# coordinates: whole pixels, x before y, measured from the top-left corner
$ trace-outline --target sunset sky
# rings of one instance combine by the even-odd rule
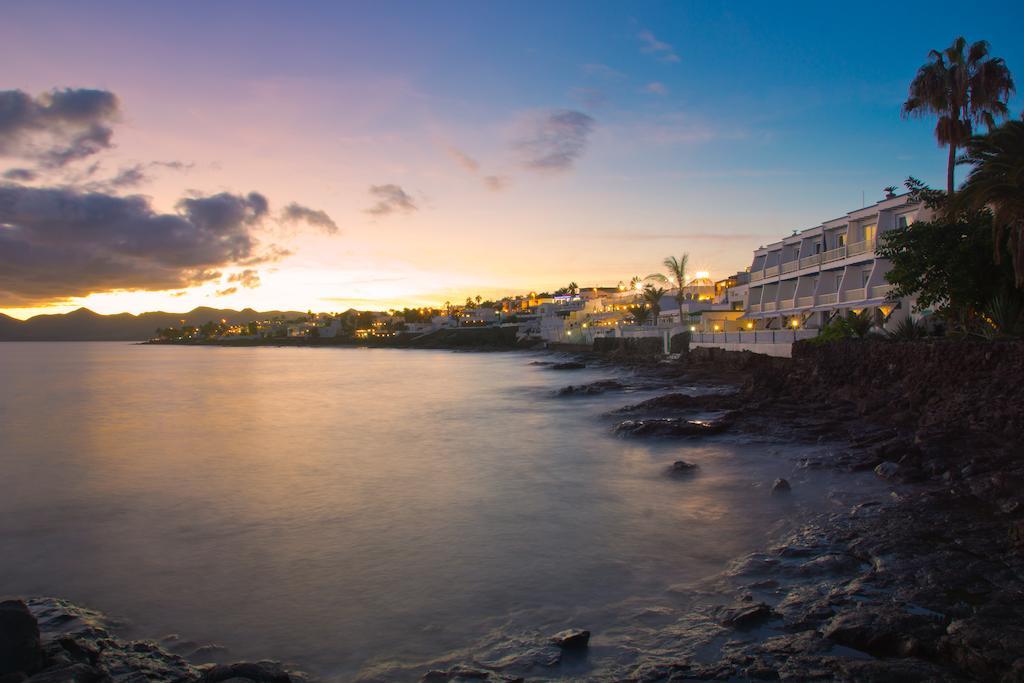
[[[335,310],[425,305],[563,286],[607,284],[656,271],[665,255],[689,252],[692,268],[723,276],[748,266],[753,248],[812,225],[882,197],[882,188],[913,175],[941,187],[946,154],[932,140],[933,121],[901,121],[898,111],[908,84],[930,49],[946,47],[961,32],[969,40],[987,39],[1024,85],[1024,13],[1019,3],[990,3],[981,17],[970,4],[843,3],[335,2],[59,3],[5,3],[0,14],[0,311],[19,318],[85,306],[102,313],[189,309],[199,306]],[[1010,108],[1020,117],[1020,94]]]

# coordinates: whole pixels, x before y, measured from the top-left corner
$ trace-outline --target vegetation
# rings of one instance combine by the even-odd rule
[[[680,320],[683,321],[683,303],[685,299],[683,291],[686,284],[686,273],[688,266],[688,253],[683,253],[681,257],[669,256],[664,259],[663,264],[669,276],[658,274],[652,274],[647,278],[664,283],[669,283],[676,288],[676,293],[675,297],[679,308]]]
[[[1011,121],[985,135],[972,137],[966,144],[966,152],[957,163],[974,165],[951,205],[954,212],[979,211],[989,207],[992,213],[993,245],[996,264],[1000,263],[1005,251],[1001,247],[1005,242],[1015,273],[1015,283],[1018,288],[1024,288],[1024,121]]]
[[[873,333],[876,322],[872,314],[865,310],[858,313],[849,312],[844,316],[838,316],[828,323],[819,333],[816,337],[809,340],[813,343],[825,343],[842,339],[864,339]]]
[[[661,311],[660,301],[666,294],[668,290],[649,284],[643,290],[642,295],[644,307],[649,309],[652,316],[656,321]]]
[[[989,44],[985,41],[978,41],[969,46],[963,37],[959,37],[943,51],[933,50],[928,55],[929,61],[919,69],[909,88],[909,95],[902,108],[903,117],[937,116],[935,135],[939,145],[949,147],[947,174],[947,194],[952,195],[955,187],[954,176],[957,150],[970,138],[977,127],[983,126],[990,130],[998,119],[1008,115],[1007,100],[1014,91],[1012,76],[1003,59],[989,56]]]
[[[650,317],[651,311],[652,310],[643,305],[639,305],[632,308],[630,313],[635,325],[644,325]]]

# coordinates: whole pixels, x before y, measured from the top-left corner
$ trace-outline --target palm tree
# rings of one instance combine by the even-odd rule
[[[648,284],[643,291],[643,301],[649,309],[653,318],[656,320],[660,314],[661,310],[660,302],[667,292],[666,289],[658,287]]]
[[[633,319],[634,324],[643,326],[642,325],[646,322],[650,315],[651,311],[647,307],[642,304],[639,304],[632,308],[630,312]]]
[[[966,152],[957,163],[973,165],[953,204],[953,208],[975,209],[992,208],[995,256],[997,264],[1001,258],[1003,240],[1008,237],[1007,243],[1011,255],[1017,287],[1024,288],[1024,121],[1010,121],[985,135],[973,137],[966,142]]]
[[[935,114],[938,118],[935,133],[939,146],[949,146],[947,173],[947,191],[950,196],[954,193],[954,172],[957,151],[971,136],[975,127],[994,128],[996,118],[1004,118],[1008,115],[1007,100],[1015,89],[1011,74],[1003,59],[989,57],[989,44],[985,41],[978,41],[968,46],[965,38],[959,37],[944,51],[933,50],[928,54],[929,62],[920,67],[909,88],[908,98],[902,106],[902,117],[922,117]]]
[[[653,274],[647,277],[661,282],[670,283],[676,287],[676,293],[675,297],[679,307],[680,323],[683,321],[683,307],[684,295],[683,290],[686,284],[686,279],[688,264],[688,253],[683,253],[681,257],[670,256],[664,259],[663,264],[669,275],[668,277],[660,274]]]
[[[575,281],[571,281],[567,287],[567,294],[574,295],[579,293],[579,286]]]

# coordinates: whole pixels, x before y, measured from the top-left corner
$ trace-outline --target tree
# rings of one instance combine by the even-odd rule
[[[476,304],[479,306],[482,299],[481,295],[477,294],[479,295],[476,295],[475,300]]]
[[[989,57],[989,44],[985,41],[978,41],[968,46],[965,38],[959,37],[944,51],[931,50],[928,63],[920,67],[909,87],[908,98],[902,106],[902,117],[938,116],[935,133],[938,144],[949,148],[947,171],[947,194],[952,195],[955,189],[954,178],[957,151],[971,136],[975,127],[984,126],[988,129],[994,127],[996,118],[1004,118],[1008,115],[1007,100],[1015,90],[1011,74],[1003,59]]]
[[[649,284],[643,289],[643,301],[646,307],[650,310],[652,316],[656,321],[661,311],[660,301],[666,294],[668,290]]]
[[[683,253],[681,257],[670,256],[664,259],[663,264],[668,274],[668,278],[660,274],[652,274],[649,278],[662,282],[670,283],[676,287],[676,293],[675,297],[679,308],[680,322],[683,320],[683,303],[685,299],[683,290],[686,284],[686,279],[688,264],[688,253]]]
[[[966,153],[959,159],[958,164],[973,164],[972,168],[950,208],[954,210],[978,211],[987,207],[992,210],[993,245],[996,264],[1000,263],[1004,242],[1008,249],[1015,273],[1015,283],[1018,288],[1024,288],[1024,121],[1011,121],[985,135],[972,137],[966,144]]]
[[[978,316],[995,297],[1013,285],[1013,271],[1009,263],[993,264],[993,236],[991,211],[984,209],[954,212],[939,211],[933,220],[916,222],[884,233],[878,251],[879,255],[890,260],[893,266],[885,278],[895,286],[889,297],[896,298],[917,295],[917,309],[933,308],[951,322],[966,328],[974,324]],[[932,191],[908,181],[913,194],[921,194],[930,205]]]
[[[575,281],[571,281],[567,287],[567,293],[571,295],[575,295],[579,293],[579,287]]]
[[[631,314],[634,324],[639,325],[643,325],[648,319],[650,315],[650,310],[642,304],[640,304],[631,309]]]

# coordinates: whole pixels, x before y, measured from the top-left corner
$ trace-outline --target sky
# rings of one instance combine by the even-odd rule
[[[0,4],[0,312],[20,318],[87,307],[101,313],[188,310],[196,306],[329,311],[417,306],[581,285],[610,285],[659,270],[663,257],[688,252],[692,268],[720,278],[749,266],[754,248],[882,198],[882,189],[913,176],[943,187],[946,153],[934,143],[931,120],[902,120],[899,113],[910,80],[931,49],[947,47],[956,36],[987,41],[1024,83],[1024,8],[1017,3],[930,3],[927,12],[907,3],[531,2],[40,2]],[[1015,118],[1024,104],[1019,94],[1009,104]]]

